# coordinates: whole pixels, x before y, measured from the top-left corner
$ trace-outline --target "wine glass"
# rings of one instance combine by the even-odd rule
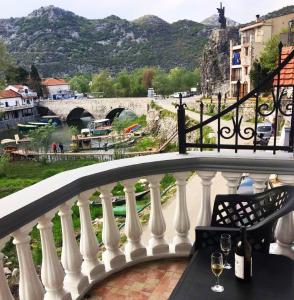
[[[222,234],[220,240],[220,246],[225,258],[224,261],[224,268],[226,269],[230,269],[232,268],[231,264],[228,263],[228,256],[230,252],[231,248],[231,238],[230,234]]]
[[[219,284],[219,276],[220,276],[222,272],[224,267],[223,262],[223,257],[222,253],[218,252],[214,252],[211,256],[211,267],[212,271],[217,278],[216,284],[215,285],[211,287],[211,290],[215,292],[222,292],[224,291],[224,287]]]

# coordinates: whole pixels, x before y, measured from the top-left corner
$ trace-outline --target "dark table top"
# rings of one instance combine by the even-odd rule
[[[216,278],[213,274],[210,267],[210,259],[211,251],[203,249],[194,254],[194,255],[174,290],[169,299],[174,300],[190,299],[197,300],[294,300],[294,262],[288,258],[282,256],[258,253],[258,252],[253,253],[253,276],[250,282],[239,282],[235,277],[234,272],[234,264],[232,256],[229,261],[233,266],[232,270],[224,270],[220,277],[220,284],[224,286],[224,292],[218,293],[211,291],[211,287],[216,283]]]

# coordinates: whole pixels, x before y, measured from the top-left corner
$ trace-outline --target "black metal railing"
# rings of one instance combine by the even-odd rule
[[[178,132],[179,154],[185,154],[188,148],[199,148],[201,152],[204,149],[232,149],[237,153],[240,149],[247,150],[252,150],[255,152],[258,150],[271,150],[274,154],[278,151],[284,151],[293,152],[294,128],[294,115],[291,113],[294,108],[294,85],[289,86],[285,86],[283,81],[281,81],[281,73],[294,57],[294,49],[282,62],[282,50],[283,46],[281,42],[279,45],[279,55],[277,68],[269,73],[264,80],[261,81],[256,88],[240,99],[241,87],[240,81],[237,82],[236,102],[227,108],[222,109],[222,95],[218,93],[217,109],[217,113],[204,121],[204,105],[202,101],[200,104],[200,123],[186,129],[185,120],[185,105],[180,94],[180,104],[177,105],[178,111]],[[289,117],[290,121],[289,143],[286,145],[277,145],[278,129],[278,120],[280,116]],[[247,101],[251,102],[252,97],[255,101],[252,127],[248,123],[244,124],[242,115],[239,110]],[[259,120],[267,118],[273,114],[272,134],[271,139],[257,131]],[[205,126],[208,126],[215,121],[217,121],[217,125],[216,139],[215,143],[205,143],[203,133]],[[271,102],[261,102],[260,95],[264,90],[273,80],[272,97]],[[187,142],[187,134],[199,130],[198,138],[193,142]],[[231,125],[226,124],[222,127],[222,119],[227,116],[230,116]],[[287,103],[283,98],[291,88],[292,95]],[[231,144],[225,141],[231,139]]]

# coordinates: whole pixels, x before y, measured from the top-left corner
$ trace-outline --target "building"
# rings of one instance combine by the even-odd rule
[[[70,86],[68,82],[66,80],[59,78],[48,78],[42,81],[42,85],[44,90],[44,95],[52,99],[66,99],[70,98],[74,95],[73,94],[70,90]]]
[[[33,121],[37,113],[33,99],[23,98],[21,94],[11,89],[7,89],[0,91],[0,129],[14,128],[20,122]]]
[[[23,102],[27,103],[28,105],[30,102],[30,100],[35,100],[38,98],[37,93],[31,90],[28,86],[22,85],[10,85],[4,90],[11,90],[16,92],[20,94],[21,94]]]
[[[249,92],[252,88],[250,80],[250,71],[254,61],[259,58],[267,42],[275,35],[280,35],[283,31],[287,31],[289,24],[294,18],[294,13],[290,13],[290,14],[268,19],[261,18],[257,15],[256,21],[248,24],[240,28],[240,34],[241,44],[234,45],[232,41],[230,43],[230,97],[235,97],[237,89],[237,81],[240,80],[241,84],[241,97]]]

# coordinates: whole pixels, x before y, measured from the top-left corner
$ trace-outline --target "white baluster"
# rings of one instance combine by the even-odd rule
[[[272,253],[285,255],[294,260],[294,251],[293,247],[294,235],[294,227],[293,212],[291,212],[284,216],[279,219],[277,224],[275,234],[277,241],[276,245],[270,249]],[[279,175],[278,178],[284,186],[285,185],[294,185],[294,176],[288,175]]]
[[[105,273],[105,269],[104,265],[100,263],[97,257],[99,249],[99,245],[92,225],[91,218],[90,209],[89,207],[90,203],[89,198],[92,193],[87,191],[79,194],[78,199],[78,203],[80,214],[81,233],[80,242],[80,251],[83,257],[82,272],[87,275],[90,282],[97,280],[102,277]]]
[[[149,224],[150,229],[152,237],[149,241],[148,248],[148,254],[151,255],[166,253],[169,251],[169,246],[164,238],[164,234],[166,230],[166,226],[162,211],[160,195],[160,181],[163,175],[155,175],[147,177],[149,184],[150,190],[151,204],[151,208]]]
[[[60,210],[58,214],[61,218],[62,232],[62,238],[63,244],[62,249],[61,260],[63,267],[65,271],[64,283],[64,287],[67,291],[71,291],[72,299],[77,299],[85,290],[88,287],[89,283],[87,276],[86,276],[81,273],[82,257],[79,251],[79,248],[75,236],[72,220],[72,209],[73,201],[69,201],[60,206]]]
[[[197,171],[198,176],[201,178],[202,190],[202,198],[199,215],[198,218],[198,225],[201,226],[209,226],[211,222],[211,216],[212,212],[211,207],[211,188],[212,180],[217,172],[211,171]]]
[[[145,257],[147,253],[146,248],[141,242],[142,228],[138,215],[136,208],[136,201],[135,190],[134,186],[136,182],[136,179],[131,179],[123,182],[125,187],[124,189],[126,197],[126,220],[125,231],[127,238],[127,242],[125,246],[125,252],[127,260],[128,261],[134,260],[143,257]]]
[[[56,252],[52,230],[53,225],[51,221],[52,217],[55,216],[53,212],[46,214],[39,218],[39,223],[37,227],[40,231],[41,240],[42,248],[42,264],[41,275],[42,281],[45,287],[46,292],[43,300],[72,300],[70,293],[66,292],[63,287],[63,281],[65,274]]]
[[[242,173],[224,172],[222,172],[222,176],[226,179],[227,183],[228,190],[228,194],[235,194],[237,193],[237,189],[239,185],[240,181],[240,180]]]
[[[123,265],[126,261],[125,256],[119,247],[120,237],[120,233],[117,225],[115,220],[112,208],[112,197],[111,190],[114,188],[115,184],[109,184],[99,188],[101,195],[102,204],[103,210],[103,224],[102,239],[106,249],[102,255],[105,266],[107,271],[113,269],[117,268]]]
[[[0,297],[1,300],[14,300],[14,299],[9,288],[8,283],[5,276],[3,266],[3,259],[4,255],[0,252]],[[7,237],[3,239],[0,239],[0,251],[1,251],[9,239],[9,237]]]
[[[44,288],[36,272],[32,257],[30,245],[30,238],[29,234],[34,224],[29,224],[14,232],[13,235],[14,239],[13,242],[16,246],[17,253],[19,266],[20,275],[19,286],[19,296],[20,300],[28,300],[30,299],[39,300],[43,299],[45,292]]]
[[[269,175],[267,174],[252,174],[248,175],[254,180],[254,193],[260,193],[264,191],[266,187],[266,183],[269,177]]]
[[[178,253],[189,254],[191,249],[191,242],[188,236],[188,234],[190,227],[190,223],[189,218],[186,201],[186,179],[190,173],[184,172],[176,173],[175,172],[174,176],[176,180],[177,191],[176,198],[176,206],[174,218],[174,225],[176,233],[175,237],[174,237],[172,246],[173,252]]]

